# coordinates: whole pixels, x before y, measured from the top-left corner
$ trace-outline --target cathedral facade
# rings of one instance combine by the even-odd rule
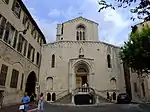
[[[42,56],[40,70],[40,75],[39,79],[40,91],[44,93],[47,96],[52,93],[55,94],[56,100],[68,94],[72,93],[78,88],[82,87],[83,84],[86,83],[97,92],[100,96],[107,97],[106,92],[113,92],[120,93],[125,92],[125,83],[123,66],[120,59],[119,54],[120,48],[116,46],[106,43],[99,41],[98,37],[98,23],[92,21],[82,17],[78,17],[76,18],[57,25],[57,33],[55,42],[43,45],[41,52]],[[47,97],[44,99],[47,100]]]

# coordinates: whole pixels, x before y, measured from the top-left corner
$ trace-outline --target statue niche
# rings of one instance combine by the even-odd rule
[[[84,49],[81,47],[79,50],[79,58],[83,58],[84,56]]]

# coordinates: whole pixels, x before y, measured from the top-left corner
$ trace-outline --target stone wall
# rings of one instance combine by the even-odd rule
[[[7,104],[11,103],[15,103],[20,102],[21,97],[23,96],[23,92],[25,91],[25,87],[27,78],[30,73],[30,72],[34,71],[36,75],[37,79],[38,77],[39,67],[31,62],[30,60],[26,58],[21,54],[14,49],[6,43],[0,40],[0,69],[3,63],[4,64],[8,66],[7,78],[6,79],[5,87],[3,87],[4,93],[4,105]],[[17,88],[13,89],[15,88],[10,88],[11,74],[12,76],[12,69],[15,69],[19,71],[19,75],[18,79]],[[23,90],[20,90],[20,89],[22,74],[24,74],[23,86]]]

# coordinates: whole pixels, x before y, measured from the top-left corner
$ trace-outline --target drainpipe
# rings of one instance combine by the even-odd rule
[[[39,81],[40,75],[40,70],[41,64],[42,54],[41,53],[42,49],[42,45],[41,44],[40,53],[39,52],[40,56],[38,68],[38,76],[36,84],[37,82],[37,96],[41,95],[40,94],[40,79]]]

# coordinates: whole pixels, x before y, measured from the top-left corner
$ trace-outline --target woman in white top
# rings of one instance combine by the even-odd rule
[[[39,99],[38,104],[38,108],[39,112],[44,112],[44,98],[43,93],[41,93]]]

